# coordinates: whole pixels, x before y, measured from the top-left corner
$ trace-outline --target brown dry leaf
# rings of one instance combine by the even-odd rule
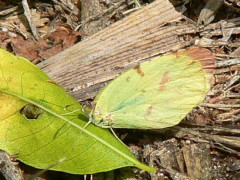
[[[212,119],[211,121],[212,117],[211,119],[211,113],[208,111],[204,113],[197,112],[199,113],[195,113],[194,117],[196,117],[189,123],[192,124],[203,126],[211,123]]]
[[[16,35],[18,36],[14,38],[10,38],[4,41],[5,44],[10,44],[13,50],[18,56],[22,56],[28,59],[30,59],[32,60],[37,58],[38,56],[37,47],[38,49],[38,43],[35,41],[31,39],[24,39],[24,37],[20,35]]]
[[[9,37],[8,33],[6,32],[0,32],[0,40],[1,44],[0,42],[0,48],[7,49],[7,46],[4,42],[4,40],[8,39]]]
[[[43,57],[45,59],[49,58],[51,56],[60,52],[69,47],[70,47],[80,40],[80,35],[82,35],[78,32],[70,32],[72,31],[67,28],[63,27],[60,27],[53,32],[44,40],[42,41],[46,41],[47,44],[52,44],[52,46],[47,48],[43,51],[41,53],[41,57]]]
[[[1,33],[0,38],[1,42],[2,42],[0,46],[5,49],[7,49],[7,47],[11,47],[16,55],[25,57],[26,58],[35,63],[37,63],[43,59],[46,59],[60,52],[69,47],[70,47],[80,40],[80,33],[78,32],[72,32],[70,29],[63,27],[57,29],[43,39],[38,42],[32,39],[26,39],[21,35],[16,35],[16,37],[11,37],[8,32],[4,33]]]

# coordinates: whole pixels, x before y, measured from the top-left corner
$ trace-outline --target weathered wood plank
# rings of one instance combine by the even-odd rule
[[[65,88],[79,101],[94,97],[100,88],[104,86],[106,82],[114,78],[124,71],[135,66],[140,62],[151,58],[157,55],[167,52],[177,50],[184,47],[189,44],[189,41],[183,40],[179,35],[179,31],[184,32],[188,27],[179,23],[181,16],[168,1],[158,0],[140,9],[122,20],[117,22],[87,38],[87,39],[64,51],[39,64],[39,67],[58,83]]]

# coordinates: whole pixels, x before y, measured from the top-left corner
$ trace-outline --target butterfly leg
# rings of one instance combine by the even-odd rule
[[[84,130],[88,125],[92,123],[92,121],[90,119],[83,127]],[[83,131],[81,131],[80,133],[81,135]]]
[[[110,126],[110,129],[113,135],[125,146],[130,150],[128,146],[122,142],[122,141],[116,134],[112,128]]]

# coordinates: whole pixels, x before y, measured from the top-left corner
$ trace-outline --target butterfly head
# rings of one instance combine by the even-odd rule
[[[109,128],[111,127],[111,123],[112,117],[111,119],[111,114],[107,115],[106,114],[102,114],[100,110],[95,110],[93,114],[92,115],[91,119],[92,123],[100,127],[105,128]]]

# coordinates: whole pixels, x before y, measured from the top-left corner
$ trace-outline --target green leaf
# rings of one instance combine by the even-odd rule
[[[106,129],[100,128],[91,124],[85,128],[82,127],[89,121],[84,113],[80,104],[73,98],[65,92],[65,90],[52,81],[47,75],[27,60],[21,57],[16,57],[6,51],[0,49],[0,121],[0,148],[10,154],[17,154],[17,158],[21,161],[32,166],[42,169],[46,168],[64,159],[62,162],[52,168],[54,170],[77,174],[86,174],[106,171],[127,166],[135,166],[148,171],[154,171],[154,168],[145,165],[136,160],[136,159],[125,145],[120,142]]]

